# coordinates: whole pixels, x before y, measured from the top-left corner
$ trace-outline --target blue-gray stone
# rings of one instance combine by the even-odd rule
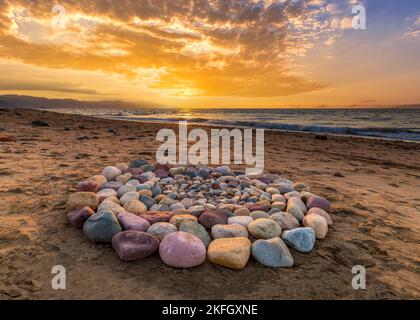
[[[283,232],[282,237],[286,244],[290,246],[299,252],[306,253],[310,252],[313,248],[315,243],[315,232],[312,228],[306,227],[304,228],[298,228],[291,230],[287,230]]]
[[[154,199],[146,195],[142,195],[140,198],[140,200],[147,208],[148,209],[149,209],[154,205],[157,203]]]
[[[166,195],[166,196],[171,199],[176,200],[177,200],[178,196],[176,193],[172,192],[171,192]]]
[[[154,197],[160,194],[161,194],[162,190],[159,186],[154,186],[154,188],[153,186],[151,190],[152,192],[152,196]]]
[[[209,176],[209,170],[204,168],[199,169],[196,173],[196,177],[197,176],[207,179]]]
[[[101,212],[93,215],[86,221],[83,227],[84,232],[91,241],[97,243],[110,243],[114,235],[122,231],[122,229],[115,215],[111,212]]]
[[[267,240],[260,239],[255,241],[252,245],[252,255],[257,261],[265,266],[274,268],[285,267],[292,267],[294,263],[294,260],[289,250],[284,242],[278,237],[277,237]]]
[[[144,172],[152,172],[156,169],[155,168],[154,166],[149,164],[145,164],[145,165],[140,166],[140,169]]]
[[[278,208],[273,208],[269,210],[268,213],[270,216],[273,214],[282,212],[283,211]]]
[[[136,187],[137,191],[145,190],[149,190],[151,189],[149,184],[144,184],[146,183],[138,185]]]
[[[169,206],[168,206],[164,204],[157,204],[153,205],[150,209],[150,211],[170,211],[170,210]]]
[[[259,199],[259,198],[255,196],[252,196],[248,198],[247,201],[247,202],[251,202],[255,203],[260,200]]]
[[[211,241],[211,239],[208,233],[204,227],[199,223],[198,222],[185,220],[181,224],[179,228],[179,232],[180,231],[186,232],[192,234],[201,240],[205,246],[206,247],[208,247]]]
[[[130,165],[131,168],[137,168],[142,166],[145,165],[146,165],[150,163],[146,160],[142,159],[136,159],[138,160],[133,160]]]

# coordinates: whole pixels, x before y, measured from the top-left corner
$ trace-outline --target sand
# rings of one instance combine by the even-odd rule
[[[307,255],[292,251],[296,265],[290,269],[268,269],[252,260],[242,271],[229,270],[207,262],[194,269],[178,270],[167,267],[155,256],[133,263],[122,263],[109,245],[96,245],[89,242],[81,231],[69,225],[66,217],[65,202],[77,182],[98,173],[105,166],[138,158],[154,160],[156,148],[160,143],[155,141],[156,132],[164,125],[116,121],[39,111],[0,109],[0,137],[9,136],[13,141],[0,142],[0,299],[346,299],[420,299],[420,144],[414,143],[363,138],[330,136],[325,141],[310,133],[265,132],[265,170],[311,185],[312,191],[331,200],[333,224],[326,239],[317,242],[314,250]],[[367,290],[354,290],[351,285],[352,265],[361,264],[367,267]],[[54,265],[63,265],[67,271],[67,290],[53,290],[51,286],[51,270]],[[32,120],[46,121],[50,127],[33,127]]]

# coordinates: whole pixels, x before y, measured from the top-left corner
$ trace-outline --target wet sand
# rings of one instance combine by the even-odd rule
[[[277,173],[294,181],[307,183],[313,192],[329,199],[332,203],[333,224],[326,239],[317,242],[314,250],[307,255],[292,251],[296,265],[290,269],[269,269],[252,260],[242,271],[229,270],[206,262],[201,266],[187,270],[176,270],[163,265],[157,255],[134,263],[122,263],[109,245],[97,245],[90,243],[80,230],[73,228],[67,221],[65,206],[66,199],[78,182],[100,172],[103,167],[138,158],[154,160],[156,150],[160,143],[155,141],[156,134],[164,125],[117,121],[39,111],[0,109],[0,299],[347,299],[419,299],[420,293],[420,144],[406,142],[350,137],[328,136],[326,140],[309,133],[265,132],[265,168],[267,172]],[[64,265],[67,271],[67,289],[55,291],[51,287],[51,268],[55,265]],[[350,269],[358,263],[367,267],[367,290],[354,290],[351,285],[353,275]],[[34,119],[48,123],[48,127],[32,126]]]

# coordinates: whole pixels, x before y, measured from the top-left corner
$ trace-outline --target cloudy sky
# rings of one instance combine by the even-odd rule
[[[73,98],[87,100],[123,100],[167,106],[192,107],[241,107],[370,106],[420,103],[420,1],[408,0],[307,0],[93,0],[89,1],[63,0],[0,0],[0,94],[24,94],[57,98]],[[352,29],[352,7],[361,3],[366,9],[367,30]]]

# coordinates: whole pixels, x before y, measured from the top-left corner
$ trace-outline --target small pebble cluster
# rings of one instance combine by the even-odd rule
[[[190,268],[202,264],[206,259],[215,264],[234,269],[241,269],[246,266],[251,256],[264,266],[275,268],[294,266],[294,260],[289,247],[299,252],[307,253],[313,250],[316,239],[324,239],[332,222],[329,201],[311,193],[305,184],[292,182],[275,174],[266,174],[248,177],[244,172],[232,170],[229,166],[212,167],[202,166],[170,167],[166,165],[152,164],[145,160],[133,160],[130,165],[122,164],[106,167],[101,173],[79,183],[76,187],[76,192],[70,195],[67,202],[68,217],[71,224],[82,229],[90,241],[97,243],[110,243],[122,261],[135,261],[159,253],[161,259],[166,265],[176,268]]]

